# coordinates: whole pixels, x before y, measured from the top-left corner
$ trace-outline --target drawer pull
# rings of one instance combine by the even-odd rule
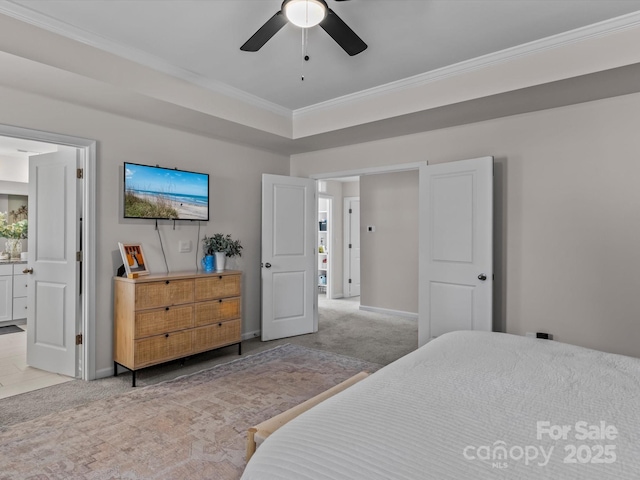
[[[223,300],[221,299],[219,299],[219,303],[222,303]]]
[[[168,311],[169,311],[169,307],[166,307],[165,310]]]
[[[165,338],[168,338],[169,337],[169,333],[166,333],[165,336]]]
[[[223,276],[221,275],[220,274],[219,279],[222,280]]]
[[[222,325],[222,323],[218,323],[218,326],[221,327]]]
[[[168,279],[165,283],[168,285],[170,282]]]

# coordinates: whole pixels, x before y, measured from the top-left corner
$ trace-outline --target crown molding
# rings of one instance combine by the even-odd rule
[[[27,7],[17,4],[12,0],[6,0],[0,3],[0,13],[76,41],[107,52],[153,69],[171,76],[199,86],[214,92],[246,103],[286,118],[290,119],[292,115],[292,110],[276,104],[226,84],[209,79],[192,71],[175,66],[156,56],[121,44],[107,38],[90,32],[35,11]]]
[[[491,65],[507,62],[516,58],[535,54],[595,37],[603,36],[640,25],[640,11],[635,12],[569,31],[485,55],[403,79],[294,110],[276,104],[226,84],[212,80],[194,72],[177,67],[154,55],[126,46],[58,20],[16,3],[12,0],[6,0],[0,3],[0,13],[24,22],[110,53],[212,91],[286,118],[295,120],[316,113],[374,98],[426,85],[454,76],[476,71]]]
[[[640,11],[635,12],[569,31],[471,59],[396,81],[305,107],[300,108],[293,111],[293,119],[304,117],[320,111],[326,111],[339,106],[343,106],[373,97],[378,97],[425,85],[454,76],[482,69],[488,66],[506,62],[516,58],[535,54],[588,39],[607,35],[640,25]]]

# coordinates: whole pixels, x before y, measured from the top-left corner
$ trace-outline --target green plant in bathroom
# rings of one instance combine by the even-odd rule
[[[26,239],[28,235],[28,220],[24,219],[13,223],[7,223],[8,216],[7,212],[0,212],[0,236],[9,239]]]

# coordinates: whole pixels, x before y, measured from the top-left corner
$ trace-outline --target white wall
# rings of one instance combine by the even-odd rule
[[[402,172],[362,176],[360,183],[361,296],[361,305],[410,313],[418,313],[418,170]],[[375,232],[368,232],[367,226],[375,226]]]
[[[3,181],[24,183],[28,182],[28,158],[24,158],[23,156],[14,156],[0,155],[0,177]]]
[[[289,174],[289,158],[244,147],[47,98],[0,87],[0,123],[97,140],[97,231],[96,368],[106,374],[112,369],[112,277],[120,261],[117,241],[142,243],[152,273],[165,271],[158,236],[152,221],[123,220],[122,215],[122,170],[124,161],[181,168],[210,174],[211,221],[203,223],[199,238],[217,232],[229,233],[241,240],[244,248],[242,257],[234,264],[244,272],[243,332],[252,332],[260,329],[260,275],[261,173]],[[194,269],[197,259],[194,253],[177,253],[178,240],[192,240],[195,248],[198,238],[197,223],[179,222],[174,232],[172,223],[161,221],[160,234],[163,240],[170,271]]]
[[[640,276],[637,269],[640,264],[640,162],[637,157],[640,150],[640,93],[588,103],[374,142],[291,156],[291,174],[298,176],[409,162],[427,161],[437,163],[491,155],[495,156],[495,323],[497,329],[516,334],[539,331],[552,332],[557,340],[618,353],[640,356],[640,294]]]
[[[360,193],[360,181],[356,181],[352,182],[342,182],[343,197],[359,197]]]

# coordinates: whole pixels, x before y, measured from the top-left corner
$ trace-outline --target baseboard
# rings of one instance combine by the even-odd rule
[[[332,295],[331,299],[337,299],[344,298],[344,295],[342,294],[334,294],[336,295]]]
[[[241,337],[242,341],[252,339],[260,336],[261,334],[261,330],[255,330],[255,331],[243,333]]]
[[[101,369],[96,371],[96,375],[95,379],[99,379],[109,377],[114,375],[113,367],[109,367],[111,368],[107,368]]]
[[[360,305],[359,309],[361,310],[384,314],[394,315],[417,320],[419,315],[416,313],[402,311],[382,308],[363,305]]]

